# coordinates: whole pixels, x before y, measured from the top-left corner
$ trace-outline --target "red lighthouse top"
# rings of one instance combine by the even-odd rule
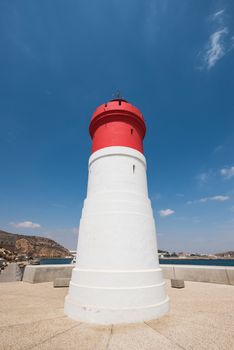
[[[92,153],[103,148],[113,146],[123,146],[135,149],[143,153],[143,141],[146,131],[145,121],[142,114],[139,109],[129,103],[121,98],[117,98],[99,106],[93,114],[90,124],[89,130],[92,140]]]

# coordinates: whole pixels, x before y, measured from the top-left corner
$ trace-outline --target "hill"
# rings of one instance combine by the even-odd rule
[[[15,234],[7,232],[0,230],[0,256],[6,254],[11,256],[11,260],[14,260],[14,257],[21,255],[26,255],[33,258],[38,257],[44,257],[48,258],[69,256],[71,255],[68,249],[65,248],[53,240],[43,237],[29,235],[19,234]]]

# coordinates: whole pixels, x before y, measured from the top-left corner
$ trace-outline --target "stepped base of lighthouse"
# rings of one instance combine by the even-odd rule
[[[162,279],[162,273],[160,268],[153,270],[143,271],[139,270],[131,271],[101,271],[81,270],[76,267],[73,271],[72,281],[70,285],[69,294],[66,298],[65,305],[65,313],[71,318],[78,321],[91,323],[104,324],[133,323],[151,320],[162,316],[168,312],[169,308],[169,300],[165,292],[165,283]]]
[[[110,324],[142,322],[160,317],[168,312],[169,306],[169,301],[166,294],[165,285],[158,260],[155,225],[150,201],[148,197],[146,174],[146,161],[142,153],[131,148],[114,146],[101,149],[92,154],[89,161],[89,170],[88,191],[82,212],[80,224],[77,254],[77,266],[73,269],[69,292],[65,301],[65,312],[68,316],[77,321],[100,324]]]

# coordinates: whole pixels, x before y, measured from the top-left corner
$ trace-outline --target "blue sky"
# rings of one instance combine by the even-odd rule
[[[60,242],[69,248],[75,248],[81,208],[86,193],[87,177],[87,163],[90,152],[91,143],[88,133],[88,126],[92,113],[98,105],[111,99],[114,91],[120,90],[126,99],[142,110],[148,127],[145,142],[145,153],[148,163],[148,183],[157,225],[159,248],[175,251],[212,252],[234,249],[234,65],[234,1],[173,0],[125,1],[101,0],[97,2],[70,0],[15,1],[2,0],[0,4],[0,166],[0,228],[12,232],[47,236]]]

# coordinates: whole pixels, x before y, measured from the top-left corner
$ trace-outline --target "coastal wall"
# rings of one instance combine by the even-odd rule
[[[163,275],[165,279],[181,279],[187,281],[202,282],[224,284],[230,285],[234,285],[234,267],[203,266],[179,265],[161,265]],[[53,281],[58,277],[63,278],[71,278],[72,270],[76,265],[65,265],[30,265],[26,266],[23,278],[23,282],[34,283],[48,282]]]
[[[234,285],[234,267],[214,266],[206,266],[198,265],[200,266],[192,265],[161,265],[162,271],[163,269],[163,274],[165,279],[180,279],[186,281],[214,283],[232,285]]]
[[[21,281],[22,279],[23,274],[23,270],[19,267],[17,263],[11,263],[2,270],[0,270],[0,282],[8,282]]]
[[[55,280],[57,278],[71,278],[72,270],[73,269],[75,265],[69,264],[59,264],[55,265],[27,265],[24,272],[23,278],[23,282],[34,283],[50,282]]]

